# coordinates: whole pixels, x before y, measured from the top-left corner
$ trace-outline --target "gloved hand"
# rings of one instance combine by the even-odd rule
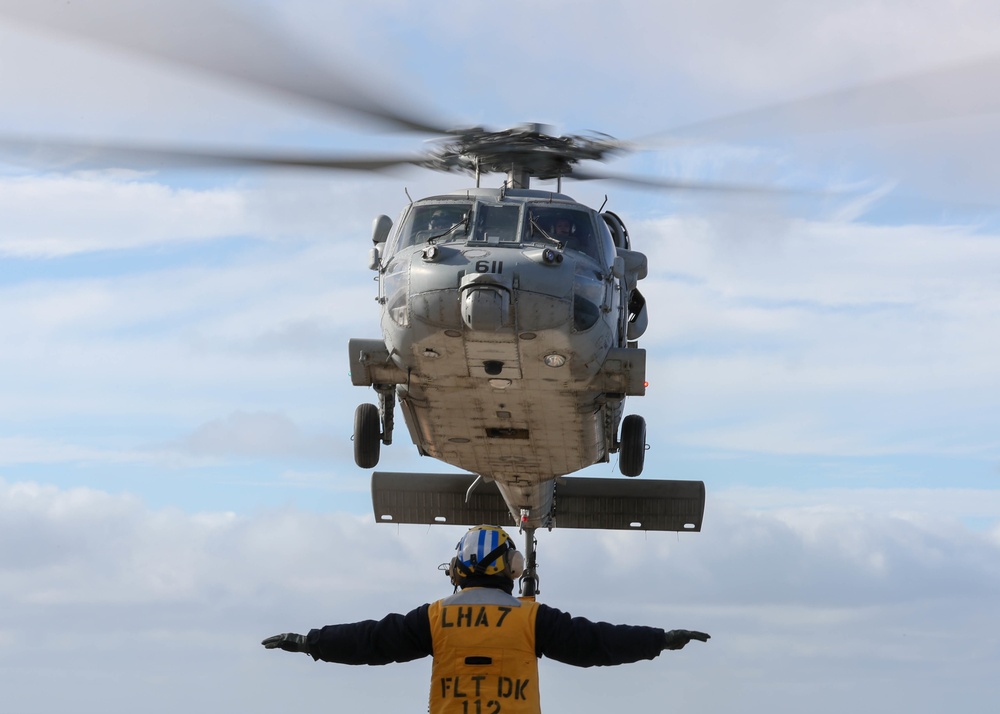
[[[306,636],[294,633],[283,633],[283,634],[272,636],[265,639],[261,643],[265,648],[270,649],[279,648],[286,651],[308,653],[309,649],[306,639]]]
[[[664,633],[663,645],[663,649],[676,650],[682,649],[686,644],[692,640],[697,640],[702,642],[706,642],[710,639],[710,635],[698,631],[680,630],[672,630]]]

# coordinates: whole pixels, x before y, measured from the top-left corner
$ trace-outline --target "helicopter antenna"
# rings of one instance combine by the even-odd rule
[[[408,199],[411,205],[414,203],[414,202],[408,191],[408,190],[405,186],[404,188],[404,192]]]
[[[604,200],[599,209],[598,208],[598,213],[601,213],[606,205],[608,201],[608,197],[606,193],[604,199]]]

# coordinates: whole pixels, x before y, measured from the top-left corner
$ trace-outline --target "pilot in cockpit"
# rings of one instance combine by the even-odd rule
[[[437,209],[432,214],[428,224],[428,230],[437,232],[446,231],[462,221],[464,214],[461,210],[458,211],[441,209]]]
[[[574,232],[574,224],[571,218],[565,215],[561,215],[554,221],[552,233],[553,237],[561,241],[571,238]]]
[[[573,212],[558,212],[550,225],[551,237],[568,248],[581,252],[594,258],[599,258],[599,254],[591,231],[585,222]]]

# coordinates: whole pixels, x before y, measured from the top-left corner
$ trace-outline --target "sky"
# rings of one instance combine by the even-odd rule
[[[705,2],[339,2],[255,0],[238,5],[309,56],[388,101],[419,109],[451,126],[551,123],[558,132],[599,131],[659,149],[623,156],[606,171],[697,181],[749,182],[801,191],[778,198],[638,190],[611,183],[564,184],[565,193],[623,216],[636,248],[648,255],[648,396],[628,400],[627,411],[645,416],[650,446],[642,478],[703,479],[708,492],[703,531],[697,534],[554,531],[539,534],[540,601],[593,620],[706,630],[713,638],[648,662],[586,671],[542,659],[540,675],[544,711],[844,712],[992,712],[1000,695],[1000,327],[1000,125],[999,7],[985,1]],[[78,167],[69,157],[5,151],[0,157],[0,687],[12,714],[210,711],[252,714],[293,706],[392,712],[425,710],[430,661],[375,667],[342,667],[259,647],[264,636],[403,612],[451,592],[440,571],[464,528],[376,525],[370,511],[369,474],[353,465],[353,408],[371,394],[349,383],[347,339],[379,336],[374,274],[366,268],[371,221],[382,212],[395,218],[408,199],[468,186],[466,177],[413,170],[368,174]],[[420,151],[424,138],[11,21],[35,2],[0,1],[0,135],[348,152]],[[207,17],[180,26],[195,53],[207,40],[221,57],[282,67],[268,46],[246,51]],[[445,467],[418,456],[401,428],[379,464],[381,470],[434,472]],[[137,15],[108,25],[113,33],[192,3],[136,0]],[[583,475],[618,476],[614,458]],[[121,3],[77,2],[98,14]]]

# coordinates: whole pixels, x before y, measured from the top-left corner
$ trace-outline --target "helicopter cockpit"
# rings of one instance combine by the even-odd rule
[[[531,244],[536,243],[557,244],[563,248],[582,253],[601,264],[605,264],[614,254],[613,246],[601,220],[596,227],[593,212],[571,207],[531,202],[499,203],[481,201],[449,201],[418,203],[409,208],[398,231],[392,252],[423,244],[455,241],[492,244]],[[601,243],[608,243],[602,252]]]

